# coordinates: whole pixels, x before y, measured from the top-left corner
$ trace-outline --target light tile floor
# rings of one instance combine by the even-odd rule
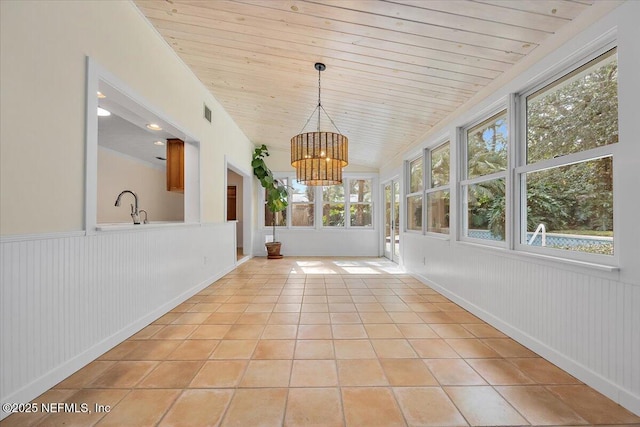
[[[218,426],[406,426],[503,425],[639,425],[639,418],[408,275],[401,274],[393,264],[381,259],[288,258],[270,261],[256,257],[174,309],[39,397],[38,402],[88,403],[91,413],[15,414],[2,421],[2,426],[126,426]],[[111,406],[109,413],[95,412],[95,404]]]

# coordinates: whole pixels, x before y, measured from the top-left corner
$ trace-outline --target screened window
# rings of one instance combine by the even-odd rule
[[[407,230],[418,231],[422,231],[423,217],[423,195],[424,185],[423,156],[421,156],[409,162],[407,170],[408,175],[407,179],[409,183],[409,191],[406,197],[406,216],[407,214],[406,225]]]
[[[523,184],[522,205],[521,244],[536,247],[543,246],[566,251],[613,255],[614,248],[613,209],[613,146],[618,140],[617,56],[614,49],[526,97],[526,161],[516,170]]]
[[[349,181],[349,186],[350,190],[349,201],[350,225],[353,227],[373,227],[372,216],[372,181],[369,179],[354,179]]]
[[[323,213],[322,221],[323,226],[332,227],[345,227],[345,198],[344,185],[335,185],[331,186],[322,187]]]
[[[466,177],[462,182],[464,206],[463,212],[464,218],[464,235],[470,238],[479,239],[489,242],[504,242],[506,233],[506,181],[508,162],[508,139],[507,116],[506,111],[503,111],[464,132],[466,139]]]
[[[449,234],[449,228],[450,200],[449,183],[450,149],[449,141],[430,151],[429,152],[429,188],[425,190],[427,215],[426,228],[427,232]]]
[[[291,221],[291,225],[294,227],[314,227],[314,212],[315,208],[314,197],[315,190],[314,187],[308,187],[293,179],[290,191]]]

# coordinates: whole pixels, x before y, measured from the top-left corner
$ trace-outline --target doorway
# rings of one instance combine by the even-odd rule
[[[384,227],[383,238],[384,256],[394,262],[398,263],[400,256],[400,233],[399,233],[400,201],[399,180],[393,180],[383,185],[385,213],[384,214]]]

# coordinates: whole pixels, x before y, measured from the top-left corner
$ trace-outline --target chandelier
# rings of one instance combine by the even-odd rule
[[[335,124],[321,104],[321,72],[327,68],[323,63],[316,63],[314,67],[318,72],[318,104],[303,127],[303,131],[317,110],[317,131],[298,134],[291,139],[291,164],[296,170],[296,180],[300,183],[307,186],[328,186],[342,183],[342,168],[348,165],[348,138],[342,135]],[[339,132],[325,132],[320,130],[321,110],[326,115],[333,126]]]

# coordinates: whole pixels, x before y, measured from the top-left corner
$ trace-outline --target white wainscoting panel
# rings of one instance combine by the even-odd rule
[[[617,280],[618,273],[535,260],[491,249],[478,248],[468,244],[452,242],[404,232],[402,237],[404,265],[408,272],[418,275],[428,284],[454,301],[617,402],[638,414],[640,410],[640,286]]]
[[[101,232],[87,236],[71,233],[66,236],[62,235],[22,238],[4,238],[0,244],[0,329],[1,333],[0,356],[0,394],[2,402],[27,402],[66,377],[234,268],[236,262],[235,237],[235,223],[190,225]]]

